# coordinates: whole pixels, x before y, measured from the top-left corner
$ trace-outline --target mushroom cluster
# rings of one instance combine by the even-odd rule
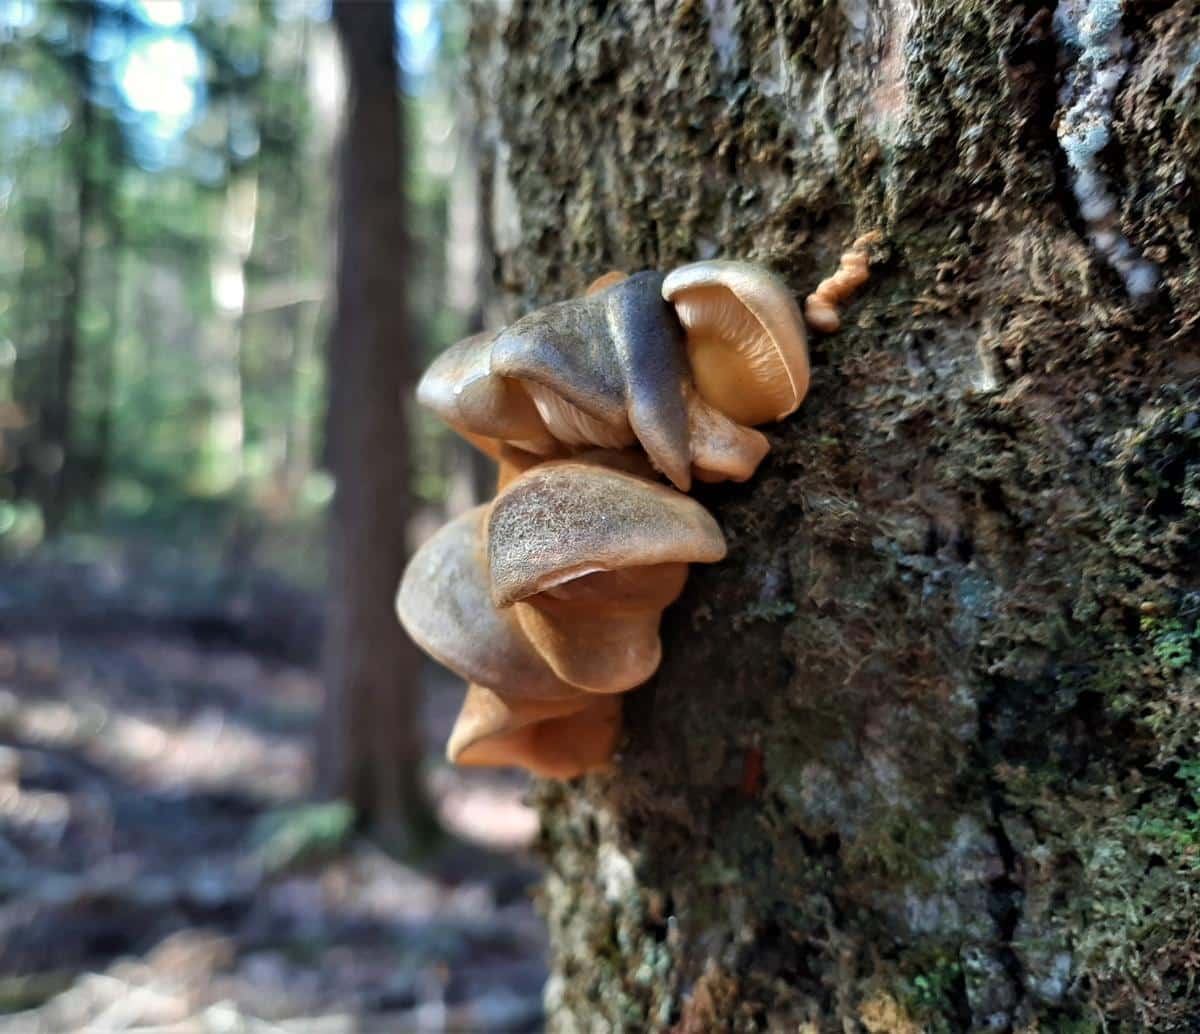
[[[528,314],[498,333],[473,336],[442,352],[420,380],[417,399],[499,464],[498,496],[447,524],[418,550],[404,575],[396,601],[400,620],[417,644],[468,682],[468,693],[446,749],[449,760],[465,765],[516,765],[548,778],[568,778],[609,765],[620,727],[620,695],[649,679],[661,661],[660,614],[681,594],[690,564],[720,561],[727,550],[718,523],[688,493],[694,479],[708,482],[749,479],[769,448],[755,425],[781,419],[796,409],[808,389],[809,371],[803,318],[787,286],[759,266],[708,260],[669,272],[608,273],[583,295]]]

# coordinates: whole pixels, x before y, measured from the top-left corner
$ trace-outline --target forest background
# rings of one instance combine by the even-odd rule
[[[0,0],[0,934],[0,1030],[69,1029],[86,1019],[112,1030],[235,1016],[284,1022],[369,1015],[435,1030],[444,1025],[535,1026],[541,1013],[542,933],[528,898],[534,870],[523,852],[536,826],[518,778],[453,774],[438,757],[459,689],[417,665],[390,615],[375,640],[361,643],[327,612],[354,613],[356,586],[329,566],[363,548],[391,578],[413,538],[474,501],[480,471],[445,431],[401,403],[422,364],[481,320],[474,168],[456,65],[465,48],[466,9],[434,0],[340,5],[311,0]],[[393,298],[392,337],[346,330],[355,303],[337,295],[338,243],[354,204],[339,206],[338,175],[353,178],[353,137],[380,110],[386,127],[372,142],[384,180],[378,209],[358,204],[359,219],[399,227],[377,255],[382,290]],[[363,398],[332,387],[398,357],[372,387],[388,433],[382,448],[342,466],[332,428],[352,427]],[[332,516],[340,472],[343,485],[396,484],[401,527],[367,528]],[[394,709],[382,743],[358,749],[346,695]],[[354,683],[364,651],[393,666],[384,686]],[[382,766],[366,781],[346,758]],[[413,801],[385,787],[413,784]]]

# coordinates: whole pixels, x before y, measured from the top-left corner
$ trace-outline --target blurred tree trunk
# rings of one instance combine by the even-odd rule
[[[257,171],[244,171],[230,177],[226,189],[219,229],[211,247],[210,278],[215,311],[202,344],[210,412],[205,437],[205,464],[210,491],[230,491],[243,477],[246,440],[245,318],[246,314],[246,265],[253,249],[258,216],[259,186]]]
[[[117,358],[119,338],[122,332],[122,281],[128,264],[125,247],[124,230],[117,207],[120,188],[119,172],[114,174],[106,193],[106,245],[108,257],[105,286],[107,311],[105,317],[103,338],[97,342],[97,389],[95,406],[92,454],[87,487],[87,503],[94,510],[99,508],[113,468],[114,410],[118,380]]]
[[[606,268],[669,267],[710,255],[755,259],[780,272],[800,298],[837,265],[839,253],[859,232],[884,231],[872,278],[837,335],[812,340],[813,391],[800,412],[770,432],[774,451],[751,483],[698,489],[727,532],[729,559],[693,572],[684,598],[666,615],[661,673],[629,699],[617,774],[540,790],[550,872],[543,897],[553,944],[548,1013],[554,1031],[1194,1031],[1200,1012],[1200,762],[1200,291],[1200,93],[1196,49],[1200,10],[1188,3],[1081,0],[1003,4],[954,0],[717,0],[664,4],[520,0],[483,9],[473,29],[473,72],[491,155],[490,208],[504,316],[576,293]]]
[[[20,499],[32,499],[42,503],[50,494],[53,477],[47,471],[53,464],[44,447],[47,414],[51,407],[55,378],[55,322],[52,316],[59,302],[40,275],[27,263],[22,269],[18,280],[16,326],[17,355],[12,374],[12,395],[18,407],[18,427],[13,434],[14,448],[12,483],[15,496]],[[47,262],[58,260],[55,212],[46,203],[28,204],[22,214],[22,237],[44,242]]]
[[[97,131],[97,113],[93,95],[94,86],[91,59],[85,44],[71,62],[78,103],[76,113],[76,225],[68,257],[52,394],[46,411],[43,444],[54,465],[53,478],[44,509],[47,533],[57,533],[66,515],[77,487],[80,460],[75,451],[76,379],[81,363],[81,346],[83,315],[89,276],[88,235],[96,212],[97,184],[93,166],[93,154]],[[92,6],[83,5],[82,39],[89,40],[93,17]]]
[[[419,725],[419,655],[395,622],[393,600],[405,561],[405,535],[409,510],[407,402],[411,389],[409,354],[413,346],[406,304],[407,239],[403,190],[402,113],[400,106],[393,4],[338,1],[333,9],[348,72],[348,98],[340,167],[338,301],[330,339],[327,462],[335,477],[327,671],[328,712],[323,764],[327,788],[353,802],[365,822],[393,843],[406,846],[429,831],[429,816],[419,776],[422,742]]]

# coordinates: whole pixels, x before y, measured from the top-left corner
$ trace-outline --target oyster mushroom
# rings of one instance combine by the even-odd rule
[[[595,699],[558,678],[527,640],[512,612],[498,612],[491,603],[482,540],[486,506],[475,508],[443,527],[417,551],[405,573],[397,597],[397,611],[404,628],[422,649],[472,684],[446,750],[449,760],[470,764],[512,764],[562,779],[602,766],[611,752],[620,715],[610,710],[595,710]],[[558,731],[568,738],[558,742]],[[594,717],[596,729],[588,727]]]
[[[534,712],[482,686],[471,685],[446,747],[448,760],[466,766],[518,766],[544,778],[567,779],[608,768],[620,732],[621,704],[620,697],[580,694],[560,714],[553,714],[548,706]]]
[[[803,319],[790,291],[780,279],[758,266],[742,262],[712,260],[687,265],[671,272],[662,283],[662,296],[673,304],[686,333],[687,354],[698,395],[732,420],[747,427],[781,419],[793,412],[804,398],[809,385],[809,367]]]
[[[520,381],[552,437],[574,450],[593,447],[620,448],[639,442],[656,468],[683,491],[690,487],[691,471],[687,416],[683,391],[688,378],[680,327],[671,309],[660,297],[662,274],[641,271],[582,298],[554,304],[529,314],[499,333],[491,345],[491,369],[500,376]]]
[[[808,382],[802,323],[787,289],[770,274],[744,263],[702,263],[670,274],[609,272],[594,281],[583,298],[555,304],[527,315],[495,336],[478,335],[448,349],[427,371],[418,389],[418,399],[486,453],[498,459],[502,443],[541,458],[556,458],[595,448],[621,449],[637,444],[676,487],[688,491],[693,476],[705,481],[749,478],[768,449],[767,440],[748,425],[785,415],[798,405]],[[687,330],[686,344],[677,315],[663,298],[671,296]],[[670,294],[667,287],[678,281],[679,297]],[[689,373],[687,355],[699,365]]]
[[[488,560],[493,603],[500,609],[512,608],[526,637],[561,680],[595,693],[623,693],[651,677],[661,660],[659,625],[662,611],[681,594],[691,562],[714,562],[723,558],[727,547],[715,520],[695,500],[643,477],[590,462],[566,460],[537,465],[509,485],[493,502],[487,526]]]

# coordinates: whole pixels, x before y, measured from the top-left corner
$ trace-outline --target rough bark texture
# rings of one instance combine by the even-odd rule
[[[411,395],[409,351],[412,332],[406,302],[407,243],[394,15],[391,4],[335,2],[334,17],[344,50],[349,92],[340,163],[337,312],[329,343],[329,397],[326,454],[337,485],[331,524],[331,570],[325,663],[327,704],[321,759],[325,789],[351,801],[362,821],[398,850],[415,849],[432,831],[432,819],[421,787],[419,767],[424,751],[419,728],[419,656],[409,638],[396,633],[393,599],[406,559],[405,533],[409,508],[406,399]]]
[[[731,544],[727,562],[694,570],[683,600],[667,613],[662,671],[626,703],[627,730],[616,775],[539,790],[550,870],[543,897],[554,945],[548,1016],[555,1031],[1200,1030],[1200,630],[1200,360],[1193,328],[1199,314],[1197,5],[1099,0],[1052,5],[961,0],[718,0],[650,3],[519,0],[477,13],[472,64],[490,150],[487,184],[503,317],[573,294],[606,268],[662,268],[711,254],[764,261],[804,296],[857,233],[879,226],[886,236],[871,281],[839,334],[813,341],[814,387],[801,411],[770,432],[774,451],[750,484],[701,489]],[[1070,166],[1071,127],[1087,115],[1111,135]],[[1108,66],[1077,40],[1116,18]],[[1115,211],[1080,206],[1091,188]],[[1095,113],[1078,107],[1093,86]]]

